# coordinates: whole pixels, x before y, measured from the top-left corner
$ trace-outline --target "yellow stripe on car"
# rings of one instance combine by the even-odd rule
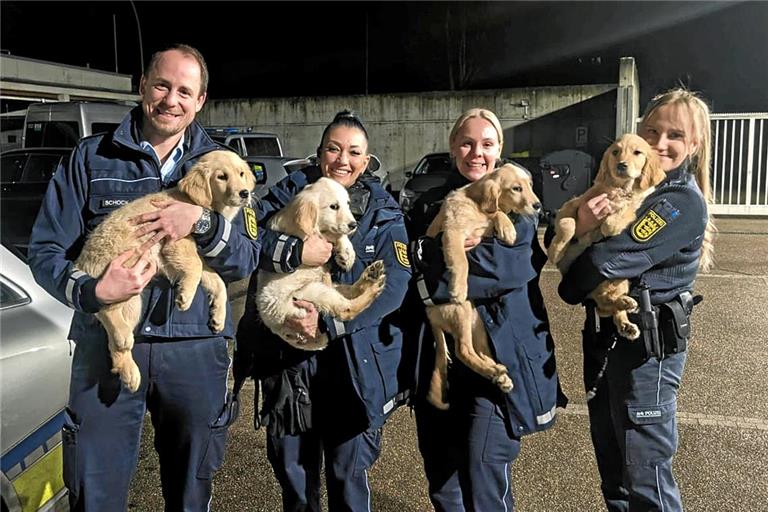
[[[22,512],[35,512],[64,488],[63,471],[62,445],[60,444],[46,453],[11,481],[14,488],[22,505]]]

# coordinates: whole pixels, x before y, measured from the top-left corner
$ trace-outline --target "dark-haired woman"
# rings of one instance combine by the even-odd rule
[[[253,302],[249,300],[237,332],[238,348],[235,357],[235,374],[238,381],[248,375],[261,382],[264,401],[255,421],[267,427],[268,457],[282,489],[284,511],[320,511],[320,468],[324,458],[329,510],[371,510],[371,496],[367,472],[379,455],[382,427],[386,419],[403,400],[398,378],[403,339],[394,314],[404,298],[410,277],[410,267],[407,257],[407,237],[402,213],[396,202],[380,185],[377,178],[366,171],[369,160],[367,130],[353,112],[343,111],[325,128],[317,152],[317,164],[295,172],[271,188],[257,209],[262,241],[263,269],[275,272],[291,272],[300,266],[331,265],[334,282],[354,283],[370,263],[383,259],[386,269],[386,288],[372,305],[353,320],[345,322],[321,316],[310,302],[297,301],[297,305],[308,311],[305,319],[292,321],[291,328],[310,340],[324,332],[332,341],[321,353],[295,350],[260,324]],[[358,228],[350,238],[357,254],[355,264],[348,273],[339,269],[331,258],[331,245],[318,235],[302,240],[266,228],[268,219],[306,186],[323,176],[333,179],[347,188]],[[255,274],[249,286],[249,298],[256,292]]]

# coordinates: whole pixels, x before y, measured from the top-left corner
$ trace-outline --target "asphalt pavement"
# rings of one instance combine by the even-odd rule
[[[768,512],[768,334],[768,219],[718,218],[719,233],[716,243],[716,268],[698,277],[695,290],[706,298],[694,311],[689,357],[678,402],[680,443],[674,466],[687,512]],[[599,489],[599,478],[591,446],[581,374],[580,330],[584,318],[580,307],[567,306],[555,295],[560,274],[548,265],[542,274],[541,285],[549,311],[562,387],[571,401],[566,409],[559,409],[557,424],[548,431],[524,438],[522,453],[512,467],[514,492],[520,512],[605,511]],[[224,512],[280,512],[280,490],[267,460],[265,430],[253,431],[253,386],[249,382],[243,392],[243,407],[240,418],[230,430],[223,467],[215,477],[212,510]],[[422,465],[416,442],[415,421],[406,407],[395,412],[385,427],[382,454],[370,473],[373,511],[392,512],[430,511]],[[147,420],[137,472],[131,488],[129,511],[163,511],[158,462],[152,447],[152,428]],[[236,313],[242,312],[243,282],[229,287]]]

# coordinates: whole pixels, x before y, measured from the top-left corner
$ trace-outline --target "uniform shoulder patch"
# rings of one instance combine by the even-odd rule
[[[244,207],[242,211],[243,211],[244,223],[246,234],[252,239],[257,239],[258,233],[257,220],[255,211],[249,207]]]
[[[400,241],[394,241],[394,248],[397,261],[404,267],[410,267],[410,262],[409,262],[407,246],[406,244]]]
[[[640,243],[646,242],[667,226],[667,223],[661,215],[655,211],[656,206],[646,212],[644,216],[637,220],[631,229],[631,235],[634,240]]]

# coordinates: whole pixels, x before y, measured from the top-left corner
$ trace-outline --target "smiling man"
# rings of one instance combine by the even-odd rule
[[[162,489],[166,511],[204,511],[209,509],[213,475],[222,463],[227,428],[232,419],[227,388],[229,362],[227,341],[234,334],[229,316],[223,332],[215,333],[209,325],[209,303],[199,286],[190,309],[178,311],[173,283],[155,274],[156,269],[143,254],[131,268],[124,265],[133,251],[118,256],[99,278],[92,278],[73,266],[86,237],[114,209],[141,196],[174,186],[204,153],[223,148],[212,141],[194,118],[206,100],[208,77],[205,61],[197,50],[183,44],[155,53],[140,81],[141,105],[134,108],[114,131],[81,139],[67,165],[55,172],[30,239],[30,265],[37,281],[56,298],[75,310],[69,336],[75,343],[69,401],[63,433],[64,477],[73,511],[118,511],[127,509],[127,495],[136,464],[145,412],[149,410],[155,433],[155,447],[159,455]],[[192,234],[207,265],[218,272],[225,281],[241,279],[255,270],[260,246],[254,230],[245,228],[244,213],[233,221],[195,205],[171,201],[138,218],[137,234],[154,234],[154,240],[181,238]],[[136,330],[133,355],[141,373],[141,386],[135,394],[122,386],[118,375],[112,373],[106,333],[92,313],[141,293],[143,314]]]

